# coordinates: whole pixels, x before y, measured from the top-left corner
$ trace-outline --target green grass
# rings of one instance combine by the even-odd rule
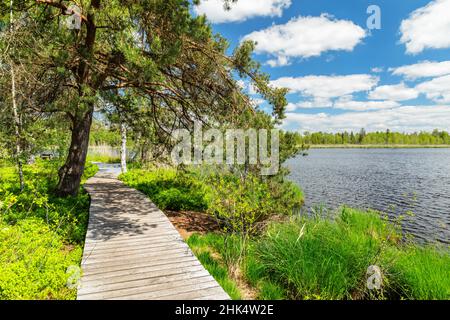
[[[65,244],[64,238],[56,233],[52,228],[40,219],[27,218],[19,221],[14,225],[10,225],[4,222],[0,222],[0,264],[1,268],[0,279],[0,299],[76,299],[76,290],[69,289],[66,285],[69,276],[66,272],[67,268],[72,265],[79,266],[83,249],[79,245],[69,249]]]
[[[194,234],[189,238],[187,242],[201,263],[228,294],[233,300],[237,300],[241,299],[241,294],[235,282],[230,278],[227,266],[223,260],[213,257],[212,253],[216,253],[223,248],[222,238],[218,235],[214,234],[210,234],[204,237]]]
[[[348,208],[341,208],[333,218],[315,217],[301,217],[288,222],[273,223],[262,235],[253,238],[246,244],[244,257],[238,264],[248,285],[256,291],[258,299],[410,299],[450,299],[450,255],[447,246],[423,246],[401,243],[401,231],[374,211],[364,212]],[[195,235],[190,242],[194,248],[198,246],[213,248],[219,255],[216,259],[229,262],[223,265],[230,266],[238,253],[235,245],[226,245],[228,236],[208,234],[204,236]],[[372,291],[367,288],[367,268],[372,265],[379,266],[382,272],[383,282],[381,290]],[[229,250],[236,252],[230,255]]]
[[[441,300],[450,299],[450,255],[448,251],[443,248],[408,246],[401,250],[394,248],[387,252],[384,263],[387,267],[393,280],[392,285],[400,292],[402,292],[402,296],[408,299],[428,300],[433,299],[437,299]]]
[[[204,212],[208,210],[211,214],[220,217],[221,212],[217,212],[219,205],[235,202],[247,210],[262,211],[262,200],[265,196],[268,209],[272,214],[289,215],[303,204],[303,194],[300,188],[291,182],[272,179],[267,182],[261,181],[258,177],[254,179],[247,178],[247,184],[241,181],[239,177],[228,172],[215,173],[204,169],[188,168],[184,171],[171,168],[160,168],[146,169],[134,168],[119,176],[119,179],[129,186],[137,189],[146,194],[162,210],[168,209],[176,211],[189,210]]]
[[[76,290],[67,288],[66,283],[71,274],[66,272],[67,268],[72,265],[79,266],[81,260],[83,244],[88,220],[89,197],[82,189],[77,197],[60,198],[53,196],[53,191],[57,181],[57,170],[60,164],[55,161],[39,161],[35,164],[24,166],[25,188],[23,192],[19,192],[16,170],[13,166],[1,166],[0,171],[0,270],[0,299],[76,299]],[[83,181],[97,172],[98,167],[88,164],[86,168]]]
[[[195,172],[183,172],[172,169],[161,168],[152,170],[134,169],[125,174],[120,175],[118,178],[128,185],[139,190],[149,196],[158,207],[163,210],[167,209],[172,210],[191,210],[204,211],[207,207],[204,184],[202,183]]]
[[[323,299],[349,299],[355,294],[364,293],[365,284],[364,280],[367,267],[377,262],[378,255],[388,235],[394,232],[374,213],[361,214],[355,210],[344,208],[338,218],[334,220],[305,218],[291,223],[273,225],[262,240],[257,245],[257,255],[272,280],[290,289],[290,294],[293,298],[306,299],[319,297]]]
[[[107,155],[104,155],[96,153],[88,153],[87,158],[87,162],[91,162],[108,163],[120,163],[120,158]]]

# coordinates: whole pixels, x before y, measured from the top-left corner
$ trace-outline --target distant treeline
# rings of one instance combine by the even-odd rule
[[[444,131],[435,130],[431,133],[427,132],[406,133],[392,132],[389,130],[381,132],[367,132],[363,128],[358,133],[350,132],[332,133],[318,132],[314,133],[306,132],[303,134],[298,134],[296,138],[300,144],[317,145],[341,145],[343,144],[378,145],[450,145],[450,136],[448,132]]]

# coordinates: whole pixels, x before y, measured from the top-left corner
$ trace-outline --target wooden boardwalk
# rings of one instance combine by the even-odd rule
[[[82,264],[83,273],[77,299],[81,300],[102,299],[156,299],[185,300],[202,299],[229,299],[229,297],[215,280],[203,267],[166,216],[143,194],[126,186],[114,177],[114,173],[99,173],[86,183],[85,187],[91,197],[90,217],[84,250]]]

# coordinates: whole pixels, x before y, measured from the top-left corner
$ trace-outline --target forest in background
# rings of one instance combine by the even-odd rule
[[[335,133],[317,132],[313,133],[309,132],[305,132],[304,134],[296,134],[296,139],[299,144],[314,145],[388,145],[450,145],[450,136],[448,132],[435,129],[433,132],[421,132],[407,133],[393,132],[389,130],[373,132],[366,132],[363,128],[358,132],[347,132],[347,131]]]

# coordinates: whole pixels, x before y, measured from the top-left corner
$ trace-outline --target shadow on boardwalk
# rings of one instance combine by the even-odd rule
[[[91,196],[90,216],[82,263],[83,274],[81,282],[81,287],[78,291],[78,299],[229,299],[229,297],[196,258],[165,215],[143,194],[126,186],[115,178],[118,173],[101,171],[97,175],[89,180],[84,186]]]

